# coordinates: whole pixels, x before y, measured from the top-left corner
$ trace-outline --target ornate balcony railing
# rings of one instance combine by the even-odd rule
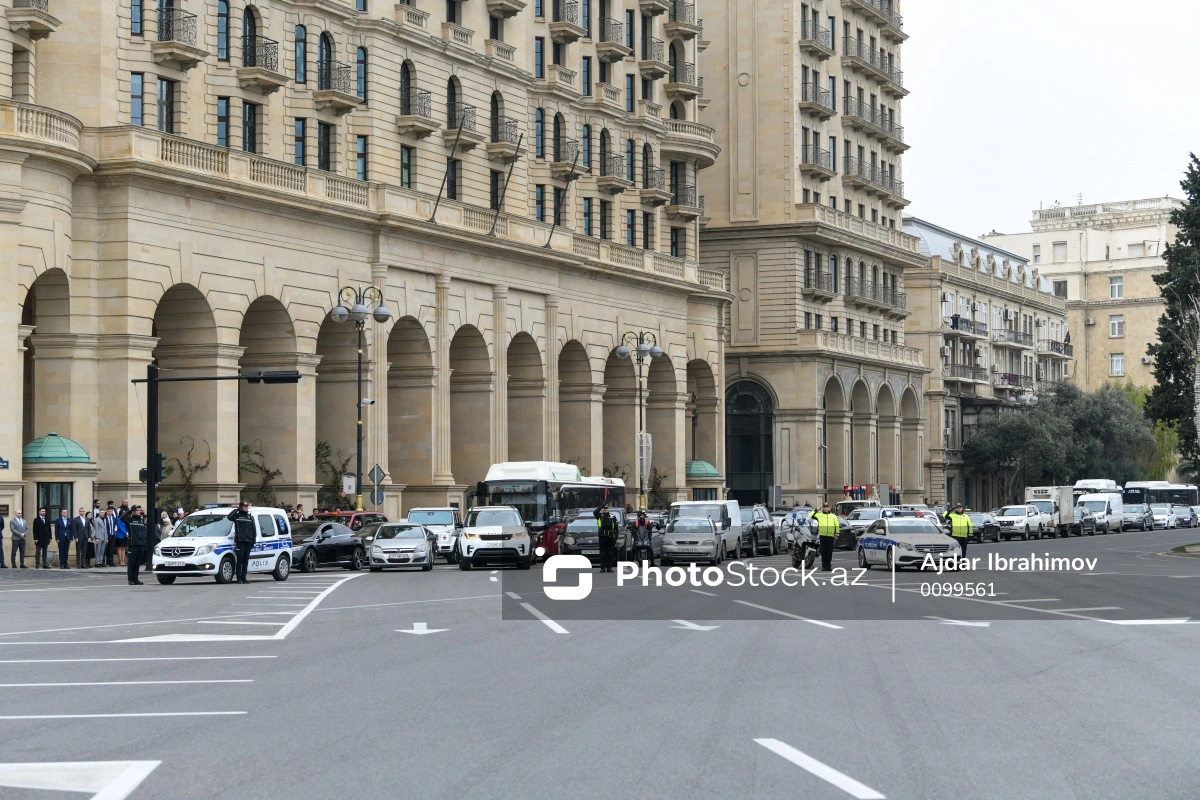
[[[36,9],[44,12],[48,12],[48,0],[14,0],[13,5],[14,9],[29,8]]]
[[[897,291],[891,287],[874,281],[850,276],[847,280],[847,293],[852,296],[902,310],[906,308],[906,297],[905,293]]]
[[[644,37],[642,43],[642,60],[647,61],[665,61],[665,44],[662,40],[652,37]]]
[[[678,63],[671,66],[669,78],[669,82],[689,85],[693,86],[697,85],[696,74],[696,68],[694,63]]]
[[[834,113],[835,109],[831,96],[828,90],[822,88],[815,84],[807,83],[803,83],[801,89],[801,102],[808,103],[812,103],[827,109],[830,114]]]
[[[599,41],[611,43],[624,46],[625,42],[624,33],[624,25],[622,21],[605,18],[600,20],[599,19],[600,37]]]
[[[1011,330],[998,330],[993,333],[993,342],[1014,344],[1027,347],[1033,347],[1033,338],[1032,334]]]
[[[257,67],[278,73],[278,44],[276,40],[261,36],[251,36],[243,39],[243,67]]]
[[[176,8],[160,9],[158,25],[158,42],[177,42],[195,47],[197,35],[197,18],[195,14]]]
[[[836,172],[836,166],[832,154],[828,151],[813,145],[804,145],[802,148],[802,158],[801,163],[819,168],[828,170],[832,172]]]
[[[987,380],[986,372],[983,368],[959,364],[950,364],[945,366],[944,373],[946,377],[955,378],[964,380],[983,381]]]
[[[856,97],[845,97],[843,115],[861,120],[876,130],[900,143],[904,143],[904,128],[893,123],[889,115],[883,110],[868,105]]]
[[[943,327],[948,330],[959,331],[979,336],[988,336],[988,324],[957,316],[943,318]]]
[[[829,55],[834,53],[834,41],[833,32],[813,23],[811,20],[805,19],[802,24],[801,42],[813,46]]]
[[[903,182],[897,180],[893,177],[893,173],[878,165],[870,164],[852,156],[845,156],[843,164],[843,173],[848,176],[861,179],[896,197],[903,197]]]
[[[512,118],[506,117],[494,117],[491,122],[491,143],[503,143],[515,146],[519,143],[520,134],[518,121]]]
[[[643,169],[643,188],[662,191],[665,190],[666,180],[666,174],[664,168],[648,167]]]
[[[552,20],[558,22],[565,22],[575,25],[579,25],[580,13],[579,3],[575,0],[555,0],[553,8],[553,15]]]
[[[690,24],[695,24],[696,19],[695,14],[695,4],[684,0],[673,0],[669,13],[669,21]]]
[[[673,192],[673,204],[677,206],[691,208],[700,208],[700,200],[696,186],[692,186],[682,185],[675,188]]]
[[[843,40],[843,54],[864,63],[886,80],[898,87],[903,88],[903,72],[895,68],[883,53],[870,48],[869,44],[847,35]]]
[[[619,154],[607,154],[599,159],[600,175],[606,177],[613,177],[625,180],[628,178],[627,173],[627,165],[624,157]]]
[[[834,277],[832,273],[817,270],[810,268],[804,270],[804,288],[807,289],[832,294],[836,294],[838,288],[834,281]]]
[[[417,116],[427,119],[432,119],[432,106],[431,91],[424,89],[410,88],[406,91],[402,90],[400,100],[401,108],[399,113],[403,116]]]
[[[353,94],[353,69],[349,64],[333,61],[318,61],[318,90],[325,91],[334,91],[344,94]]]
[[[447,120],[447,129],[452,130],[460,129],[465,133],[472,133],[476,131],[476,107],[468,104],[458,103],[448,109]]]
[[[1073,357],[1073,345],[1069,343],[1053,340],[1044,340],[1039,343],[1039,350],[1056,354],[1068,357]]]
[[[574,162],[579,149],[579,141],[563,137],[559,137],[554,140],[553,155],[554,162],[563,163]]]

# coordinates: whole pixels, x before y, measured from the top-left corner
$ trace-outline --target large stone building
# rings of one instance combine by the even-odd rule
[[[416,503],[458,502],[494,461],[527,459],[572,460],[592,475],[614,466],[636,482],[637,367],[614,353],[625,332],[649,329],[667,353],[646,366],[646,418],[665,495],[685,497],[688,461],[723,467],[725,277],[696,263],[703,204],[696,191],[698,171],[712,165],[719,152],[712,129],[698,122],[701,88],[695,66],[703,29],[685,0],[410,0],[0,0],[0,332],[12,345],[0,352],[0,373],[9,376],[0,424],[0,505],[25,508],[145,495],[137,473],[145,462],[146,388],[132,384],[155,361],[165,376],[229,376],[260,369],[299,370],[299,384],[179,383],[162,386],[161,450],[169,457],[209,464],[194,476],[201,502],[232,501],[255,476],[239,470],[240,451],[261,452],[281,502],[312,504],[329,475],[314,463],[317,443],[328,443],[335,466],[356,453],[357,349],[355,326],[330,319],[342,287],[376,286],[392,314],[388,323],[367,322],[365,333],[366,463],[386,470],[384,510],[394,515]]]
[[[926,362],[919,346],[911,346],[906,334],[910,309],[904,292],[907,272],[928,266],[917,239],[901,230],[901,213],[906,204],[900,159],[908,147],[900,121],[901,99],[908,94],[900,66],[901,43],[907,38],[896,5],[888,0],[768,3],[757,0],[713,0],[703,8],[706,24],[716,32],[703,56],[712,119],[723,151],[722,159],[700,177],[712,221],[702,233],[702,266],[729,275],[732,295],[726,363],[728,481],[734,497],[744,502],[766,500],[778,485],[783,502],[841,498],[847,486],[859,486],[885,500],[919,501],[929,493],[923,466]]]
[[[1165,305],[1152,275],[1164,270],[1163,252],[1177,232],[1169,222],[1170,213],[1181,206],[1181,200],[1165,198],[1049,208],[1033,211],[1032,233],[995,234],[985,237],[990,244],[1016,252],[1038,266],[1044,276],[1051,280],[1055,293],[1067,301],[1069,326],[1078,357],[1078,370],[1071,379],[1083,389],[1094,390],[1111,381],[1148,387],[1154,384],[1152,361],[1147,353],[1148,346],[1157,342],[1157,326]]]
[[[990,474],[963,469],[962,444],[982,414],[1016,412],[1037,405],[1038,394],[1072,373],[1073,345],[1064,341],[1067,315],[1065,299],[1054,295],[1052,284],[1024,258],[916,218],[904,219],[904,230],[919,239],[922,254],[928,258],[925,268],[906,271],[906,296],[912,315],[907,322],[908,340],[929,354],[931,367],[926,395],[927,432],[924,457],[928,475],[928,495],[934,502],[963,502],[974,509],[985,509],[1024,499],[999,496],[1000,488]]]

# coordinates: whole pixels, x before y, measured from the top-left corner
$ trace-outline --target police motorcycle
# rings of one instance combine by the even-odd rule
[[[802,562],[805,568],[812,569],[819,553],[819,538],[816,525],[811,523],[811,519],[801,520],[794,514],[784,519],[781,525],[787,539],[793,567],[799,568]]]
[[[637,563],[648,562],[648,566],[654,566],[654,555],[652,543],[652,525],[639,526],[629,523],[634,535],[633,548],[633,561]]]

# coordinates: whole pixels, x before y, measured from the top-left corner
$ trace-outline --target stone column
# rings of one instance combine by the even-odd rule
[[[495,379],[494,385],[495,389],[492,407],[491,435],[492,441],[492,457],[495,463],[508,461],[508,367],[506,311],[509,287],[503,285],[493,286],[493,314],[492,333],[493,359]]]
[[[449,289],[451,280],[448,275],[441,274],[436,277],[436,344],[435,367],[436,371],[434,435],[434,484],[450,486],[454,483],[451,455],[450,398],[450,351],[451,337],[449,315]]]
[[[603,457],[601,468],[617,468],[626,472],[627,496],[629,505],[635,505],[639,479],[636,446],[638,430],[638,393],[636,388],[621,389],[609,387],[604,395],[602,433],[602,447]],[[599,475],[603,472],[594,472],[593,475]]]
[[[546,295],[545,300],[546,326],[546,396],[543,432],[543,448],[544,458],[549,461],[560,461],[559,430],[560,423],[559,400],[558,327],[559,298]]]
[[[146,416],[147,388],[145,384],[134,385],[130,381],[144,378],[158,340],[154,337],[129,334],[109,334],[99,336],[98,389],[97,415],[98,429],[98,446],[96,452],[90,454],[101,470],[96,483],[96,494],[103,500],[112,499],[117,503],[127,498],[136,503],[145,503],[145,485],[138,480],[138,471],[146,466]],[[160,427],[160,451],[165,453],[161,446],[164,441]]]
[[[854,468],[850,483],[857,485],[873,484],[877,482],[876,443],[878,416],[874,414],[866,414],[860,413],[853,416]]]
[[[604,465],[604,400],[606,386],[561,386],[560,395],[561,410],[560,425],[568,426],[560,431],[560,446],[559,457],[575,462],[587,476],[601,476]]]
[[[0,151],[0,298],[0,339],[20,344],[21,310],[19,252],[21,216],[26,204],[22,194],[22,174],[25,154]],[[0,456],[9,462],[9,469],[0,471],[0,503],[8,503],[11,508],[22,507],[23,479],[21,454],[24,441],[23,401],[24,381],[16,379],[24,373],[23,354],[18,347],[0,348],[0,375],[8,376],[1,394],[4,399],[0,404],[8,413],[0,414]],[[26,510],[26,518],[34,517]]]
[[[824,496],[832,502],[840,500],[843,495],[843,487],[851,483],[849,472],[849,454],[850,432],[853,416],[851,412],[826,411],[826,455],[827,477]]]
[[[677,392],[664,394],[661,390],[649,393],[646,405],[646,431],[651,434],[653,447],[652,464],[664,477],[662,481],[662,493],[669,501],[686,500],[685,454],[686,418],[686,397]],[[649,492],[651,476],[647,476],[647,492]]]
[[[900,418],[895,416],[881,416],[878,421],[877,429],[878,443],[878,479],[880,486],[880,499],[885,505],[889,503],[888,491],[890,486],[898,487],[901,485],[898,458],[900,450]]]
[[[903,494],[903,502],[922,502],[925,487],[924,440],[921,420],[905,418],[901,424],[901,469],[900,482]]]

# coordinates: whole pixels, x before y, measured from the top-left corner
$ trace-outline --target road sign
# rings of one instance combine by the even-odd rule
[[[10,469],[10,464],[8,460],[0,458],[0,469]]]
[[[384,502],[384,491],[378,487],[372,490],[370,497],[370,501],[375,507],[381,506]]]
[[[383,481],[386,476],[386,474],[377,463],[370,472],[368,476],[373,484],[378,485]]]
[[[356,495],[356,478],[352,475],[344,475],[342,487],[343,493],[347,495]]]

